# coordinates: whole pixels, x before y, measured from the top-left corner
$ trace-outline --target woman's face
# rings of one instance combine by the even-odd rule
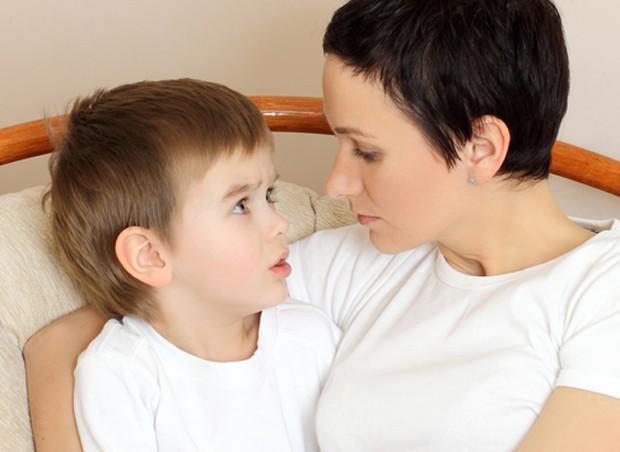
[[[347,196],[360,222],[368,227],[373,244],[380,250],[387,253],[400,252],[429,241],[436,240],[455,232],[454,228],[466,213],[467,171],[461,162],[449,170],[441,155],[433,149],[419,128],[397,108],[378,83],[356,74],[336,57],[328,54],[324,67],[323,86],[326,117],[339,142],[339,148],[326,186],[329,196]]]

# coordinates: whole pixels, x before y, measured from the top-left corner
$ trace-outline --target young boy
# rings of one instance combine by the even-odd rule
[[[89,301],[113,318],[79,358],[75,371],[75,414],[84,451],[317,451],[314,428],[315,405],[331,361],[340,334],[321,312],[312,306],[287,301],[286,278],[291,270],[287,263],[286,222],[274,209],[273,189],[277,178],[271,161],[272,140],[261,114],[250,100],[222,85],[188,79],[129,84],[77,101],[69,116],[67,132],[51,164],[51,196],[54,238],[68,272]]]

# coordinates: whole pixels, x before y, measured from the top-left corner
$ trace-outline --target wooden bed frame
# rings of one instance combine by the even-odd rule
[[[553,149],[551,172],[558,175],[616,195],[620,197],[620,161],[609,158],[592,151],[563,142],[557,141]],[[268,96],[255,96],[251,98],[261,110],[271,130],[279,132],[292,132],[322,134],[332,133],[323,115],[323,107],[321,98]],[[42,119],[0,129],[0,165],[52,152],[53,148],[48,136],[46,124]],[[62,130],[65,120],[65,116],[57,116],[49,119],[50,126],[56,130]]]

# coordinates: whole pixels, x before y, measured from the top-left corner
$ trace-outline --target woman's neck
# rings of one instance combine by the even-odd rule
[[[439,241],[440,250],[449,264],[457,270],[467,274],[483,276],[509,273],[549,261],[568,252],[592,237],[593,233],[582,228],[570,221],[557,205],[550,192],[547,181],[524,184],[515,187],[515,183],[508,181],[484,187],[462,223],[445,234]],[[506,184],[512,184],[508,189]]]

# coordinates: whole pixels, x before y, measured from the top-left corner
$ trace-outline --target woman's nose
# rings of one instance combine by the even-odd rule
[[[362,191],[363,184],[359,168],[359,164],[352,155],[347,155],[344,150],[339,150],[332,166],[330,173],[327,178],[325,188],[328,195],[333,198],[344,197],[349,197],[357,195]]]

